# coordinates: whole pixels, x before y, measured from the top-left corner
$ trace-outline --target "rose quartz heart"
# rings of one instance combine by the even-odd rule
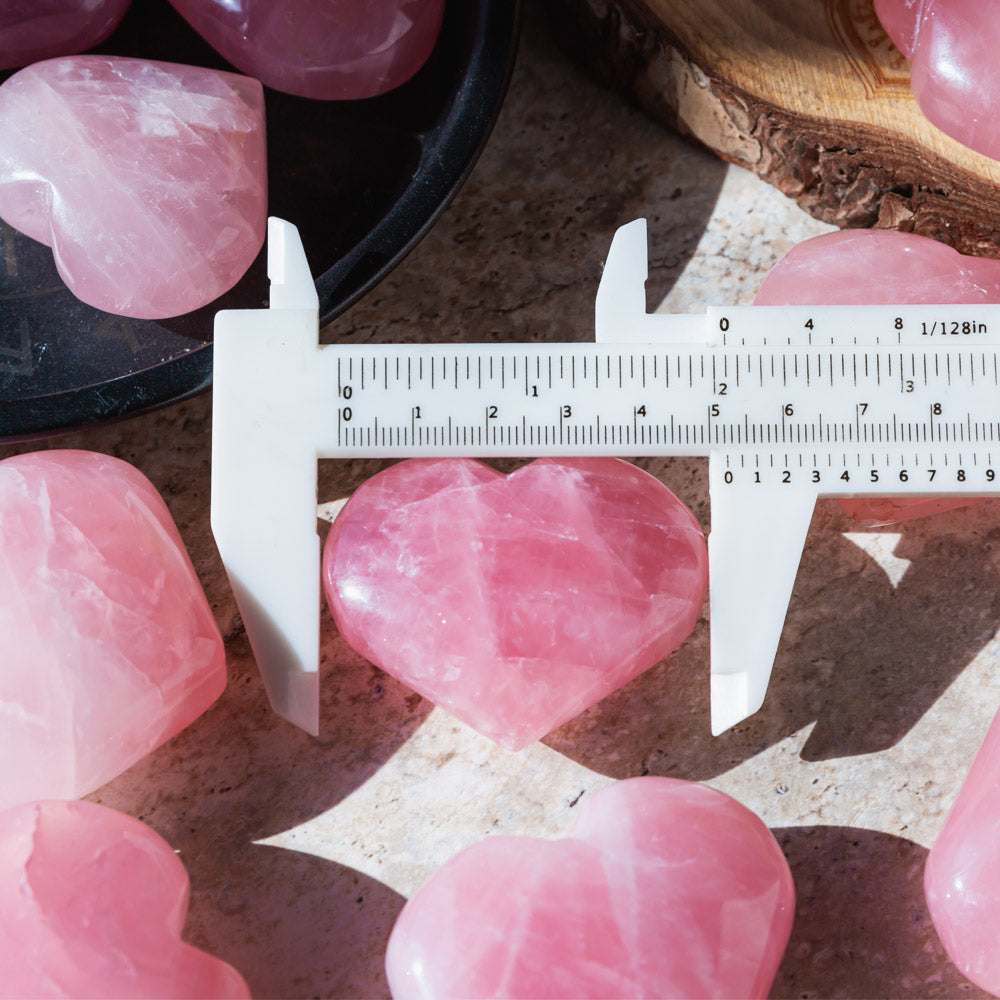
[[[967,146],[992,158],[1000,158],[1000,142],[996,122],[1000,109],[1000,86],[995,69],[997,48],[1000,44],[1000,8],[996,3],[975,0],[875,0],[876,12],[893,41],[911,61],[911,89],[924,115],[938,128]]]
[[[1000,303],[1000,260],[964,256],[945,244],[922,236],[894,231],[853,229],[824,234],[804,241],[792,248],[768,273],[754,301],[757,305],[817,304]]]
[[[272,88],[308,98],[345,100],[371,97],[395,88],[410,79],[425,62],[433,48],[442,23],[444,0],[298,0],[293,4],[276,4],[271,0],[169,0],[178,11],[228,62]]]
[[[952,961],[972,981],[995,996],[1000,996],[1000,841],[997,834],[1000,824],[1000,719],[999,715],[993,723],[927,860],[924,876],[926,899],[934,925]]]
[[[189,724],[219,696],[225,685],[224,646],[208,603],[167,508],[153,486],[137,470],[117,459],[83,451],[49,451],[11,457],[0,463],[0,808],[39,798],[80,796],[103,784]]]
[[[95,45],[109,35],[120,21],[131,0],[0,0],[0,69],[12,68],[51,57],[78,53]]]
[[[337,625],[350,645],[374,663],[505,747],[516,750],[537,739],[662,659],[685,639],[697,620],[706,587],[707,557],[702,533],[688,509],[654,477],[618,459],[537,460],[506,477],[476,460],[406,460],[373,477],[355,493],[333,523],[324,554],[324,585]]]
[[[74,295],[99,309],[139,318],[159,318],[183,313],[207,304],[237,283],[262,247],[266,218],[266,164],[262,88],[256,80],[208,69],[100,56],[72,56],[35,64],[14,74],[0,86],[0,217],[16,229],[52,248],[58,271]]]
[[[885,230],[848,230],[816,236],[797,245],[769,271],[754,302],[759,305],[810,304],[849,304],[1000,303],[1000,261],[961,255],[951,247],[925,237]],[[889,524],[968,505],[970,499],[920,499],[861,497],[842,501],[842,507],[858,521],[869,526]]]
[[[180,937],[188,906],[188,874],[168,843],[139,821],[101,806],[83,802],[46,801],[23,804],[0,813],[0,997],[34,997],[171,998],[190,997],[249,998],[249,990],[233,967],[183,942]]]
[[[385,960],[394,1000],[461,998],[563,998],[766,997],[787,942],[794,914],[794,887],[789,867],[775,839],[757,816],[728,796],[699,784],[658,777],[641,777],[611,785],[583,804],[569,838],[557,841],[498,836],[474,844],[445,863],[403,908],[390,937]]]

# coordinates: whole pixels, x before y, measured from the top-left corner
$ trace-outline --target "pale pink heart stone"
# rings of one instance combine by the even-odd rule
[[[556,841],[497,836],[474,844],[446,862],[402,909],[390,937],[385,961],[393,1000],[444,1000],[448,998],[603,998],[755,998],[766,997],[788,940],[794,912],[794,886],[788,864],[772,834],[757,816],[727,795],[696,783],[642,776],[607,787],[583,803],[569,838]]]
[[[83,451],[46,451],[16,456],[0,462],[0,808],[33,799],[77,797],[97,788],[188,725],[221,694],[226,680],[223,642],[203,591],[166,506],[150,482],[134,468],[115,458]]]
[[[686,638],[699,616],[707,581],[707,556],[702,532],[688,509],[654,477],[619,459],[538,460],[506,476],[475,460],[413,460],[390,467],[360,487],[335,519],[324,553],[324,582],[331,609],[344,639],[357,651],[406,684],[508,749],[522,749],[665,657]]]
[[[1000,84],[996,71],[996,55],[1000,42],[1000,5],[985,0],[875,0],[876,12],[891,39],[911,61],[911,88],[923,113],[935,126],[965,145],[992,158],[1000,158],[1000,135],[996,126],[1000,111]]]
[[[952,961],[974,983],[996,996],[1000,996],[1000,716],[996,717],[960,790],[943,828],[929,854],[924,875],[925,894],[933,923]]]
[[[1000,303],[1000,260],[964,256],[948,246],[930,238],[888,230],[848,230],[816,236],[795,246],[768,273],[755,300],[756,305]],[[842,507],[858,521],[869,526],[889,524],[968,505],[970,499],[921,499],[862,497],[842,501]]]
[[[266,164],[263,92],[257,80],[197,67],[102,56],[71,56],[38,63],[17,72],[0,86],[0,216],[14,228],[51,247],[59,273],[75,296],[100,309],[139,318],[159,318],[184,313],[208,303],[236,284],[262,247],[266,218]]]
[[[78,53],[95,45],[108,36],[121,20],[131,0],[0,0],[0,69],[8,69],[51,57]]]
[[[188,905],[189,881],[185,868],[166,841],[138,820],[98,805],[84,802],[45,801],[22,804],[0,813],[0,998],[194,998],[249,998],[249,991],[241,976],[230,966],[180,940]]]
[[[965,256],[943,243],[926,237],[889,230],[850,229],[816,236],[793,247],[768,273],[754,301],[756,305],[821,304],[1000,303],[1000,260]]]
[[[420,69],[432,51],[442,23],[444,0],[298,0],[293,4],[276,4],[271,0],[169,0],[179,13],[232,65],[274,89],[309,98],[338,100],[366,98],[384,93],[406,82]]]

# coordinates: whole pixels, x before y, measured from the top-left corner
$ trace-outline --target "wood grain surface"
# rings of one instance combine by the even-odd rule
[[[603,81],[629,93],[651,115],[732,162],[748,168],[792,198],[814,217],[844,227],[883,227],[915,232],[945,241],[966,253],[1000,257],[1000,164],[959,144],[925,120],[909,89],[909,64],[881,28],[870,0],[610,0],[547,0],[561,39],[588,68]]]

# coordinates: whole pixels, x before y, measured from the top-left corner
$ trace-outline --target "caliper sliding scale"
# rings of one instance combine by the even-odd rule
[[[697,315],[646,314],[644,284],[647,273],[645,220],[625,225],[614,237],[596,298],[596,343],[360,345],[318,345],[318,298],[296,228],[285,221],[269,220],[270,309],[219,312],[215,322],[212,527],[272,704],[281,715],[314,734],[318,731],[320,551],[316,527],[317,459],[433,456],[708,456],[712,522],[709,543],[711,627],[711,725],[717,735],[754,712],[762,705],[815,500],[825,496],[997,495],[1000,488],[1000,306],[725,307]]]

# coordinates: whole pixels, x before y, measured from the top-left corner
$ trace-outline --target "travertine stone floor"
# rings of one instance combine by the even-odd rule
[[[795,928],[773,991],[776,997],[971,997],[977,994],[947,962],[924,907],[921,878],[925,856],[1000,700],[1000,518],[993,502],[885,531],[859,530],[829,501],[815,512],[767,702],[761,713],[717,740],[708,735],[708,617],[676,655],[541,742],[516,755],[499,750],[361,660],[341,642],[328,615],[323,620],[322,734],[315,740],[271,714],[209,531],[210,395],[151,415],[46,443],[107,451],[135,463],[161,489],[179,524],[228,643],[230,685],[216,706],[188,730],[91,798],[143,818],[176,847],[192,876],[191,938],[239,967],[257,997],[380,997],[387,994],[381,956],[392,922],[406,898],[455,850],[493,833],[559,836],[581,797],[614,780],[647,773],[702,780],[739,798],[772,826],[792,865],[799,897]],[[749,300],[768,266],[797,240],[824,230],[776,192],[667,133],[575,70],[551,41],[531,1],[511,92],[495,133],[466,186],[426,239],[387,281],[323,333],[326,341],[585,340],[593,336],[593,302],[604,254],[615,227],[642,214],[651,226],[649,302],[674,312]],[[677,492],[709,527],[706,467],[702,460],[650,460],[642,463]],[[343,496],[379,467],[375,462],[324,463],[320,500]]]

